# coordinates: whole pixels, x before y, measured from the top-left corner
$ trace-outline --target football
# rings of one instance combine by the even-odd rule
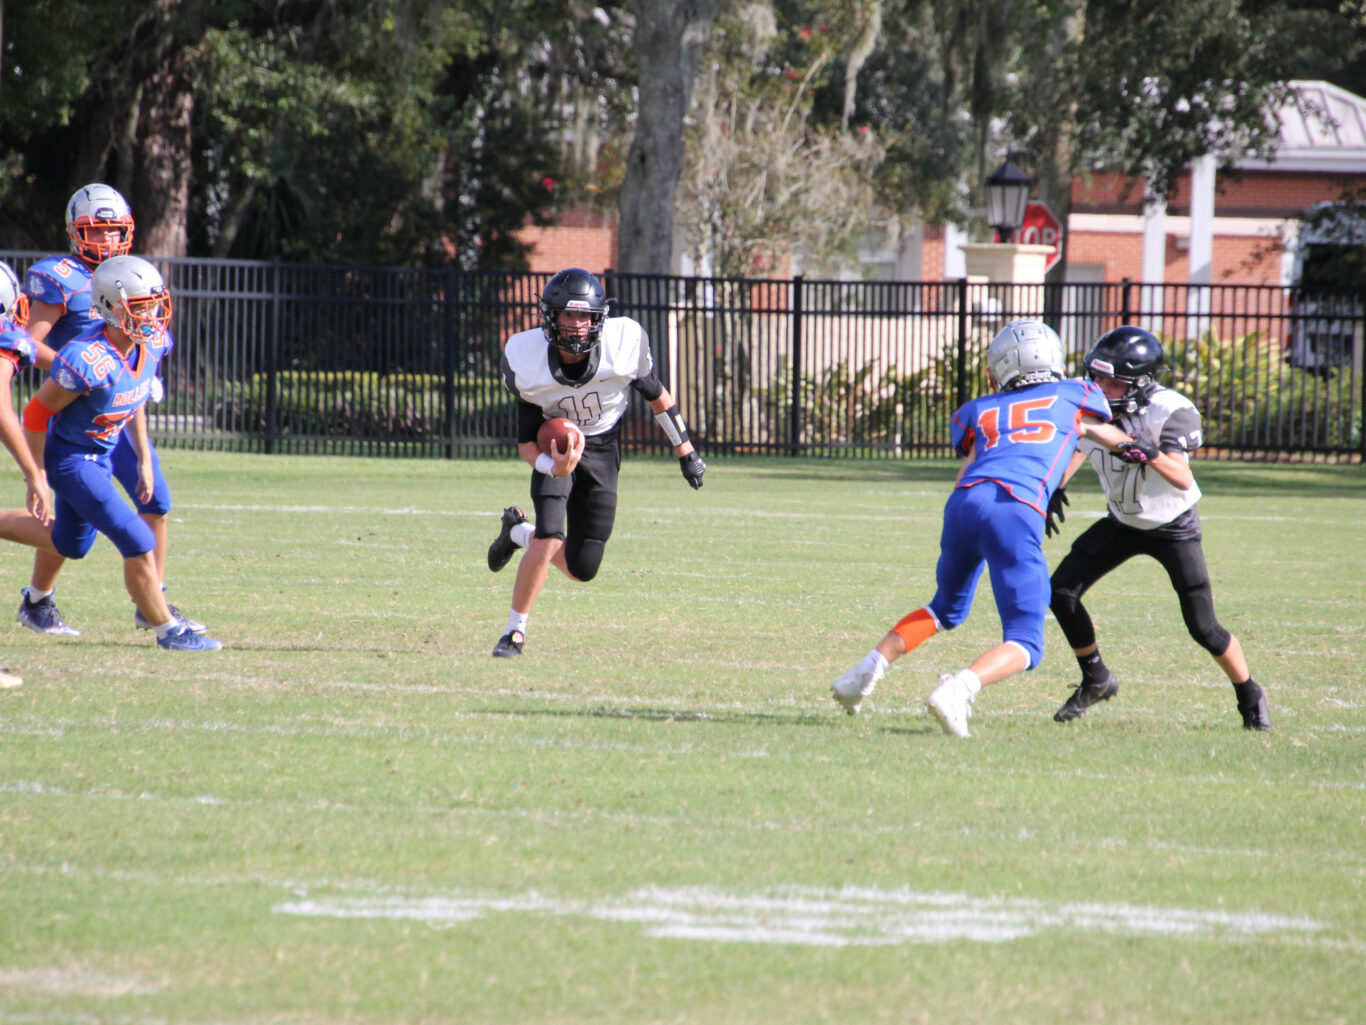
[[[551,451],[551,445],[553,441],[562,453],[568,450],[571,436],[576,434],[581,435],[581,431],[574,422],[566,418],[561,417],[549,419],[539,427],[537,439],[539,449],[544,453],[554,455]]]

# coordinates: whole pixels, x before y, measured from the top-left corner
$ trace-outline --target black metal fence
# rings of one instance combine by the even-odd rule
[[[1016,316],[1042,316],[1060,330],[1074,371],[1095,337],[1121,323],[1140,323],[1164,338],[1172,385],[1192,397],[1205,419],[1206,457],[1359,461],[1364,451],[1363,303],[1360,295],[1317,293],[1270,286],[1102,284],[1011,286],[972,283],[775,280],[628,276],[607,272],[603,275],[618,314],[635,317],[649,330],[660,374],[678,399],[700,448],[710,453],[773,453],[891,458],[949,454],[949,415],[957,405],[987,388],[982,355],[998,328]],[[513,407],[496,374],[502,344],[510,334],[539,324],[535,301],[546,275],[440,269],[322,266],[250,261],[179,259],[158,261],[174,291],[176,352],[165,362],[166,400],[150,411],[153,436],[161,447],[280,453],[323,453],[460,458],[513,454]],[[626,448],[662,452],[667,447],[643,404],[636,404],[623,427]],[[44,253],[0,252],[20,274]],[[39,382],[31,373],[20,384],[26,394]]]

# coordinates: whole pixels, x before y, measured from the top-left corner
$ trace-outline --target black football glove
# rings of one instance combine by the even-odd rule
[[[1130,442],[1126,442],[1117,447],[1115,453],[1121,461],[1131,464],[1144,465],[1154,460],[1159,452],[1157,445],[1142,438]]]
[[[1060,485],[1051,496],[1047,507],[1045,528],[1046,538],[1062,532],[1058,524],[1065,522],[1065,514],[1062,508],[1070,504],[1065,492],[1064,487]],[[1056,515],[1056,523],[1054,519]]]
[[[706,465],[698,453],[695,451],[679,458],[680,465],[683,476],[694,489],[700,489],[703,484],[703,476],[706,470]]]

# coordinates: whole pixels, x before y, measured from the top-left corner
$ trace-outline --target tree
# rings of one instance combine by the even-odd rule
[[[619,269],[629,273],[666,274],[670,272],[673,242],[672,231],[675,197],[684,162],[683,127],[699,63],[715,17],[728,0],[630,0],[634,18],[634,45],[639,76],[636,126],[619,195]]]
[[[838,123],[820,127],[810,119],[815,86],[843,82],[831,62],[842,46],[855,48],[864,35],[856,23],[843,39],[824,25],[779,27],[769,4],[754,3],[737,6],[719,18],[697,87],[686,136],[687,162],[677,207],[677,221],[686,231],[699,263],[709,262],[717,275],[748,276],[774,269],[792,249],[818,261],[835,262],[850,251],[869,226],[874,205],[873,174],[883,154],[867,124],[846,132]]]

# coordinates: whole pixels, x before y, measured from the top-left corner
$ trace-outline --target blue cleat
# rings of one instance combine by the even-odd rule
[[[209,651],[222,649],[222,642],[195,632],[182,625],[178,625],[175,629],[163,637],[158,637],[157,643],[160,648],[167,650],[198,651]]]
[[[191,619],[175,606],[168,603],[168,607],[176,623],[197,634],[204,634],[207,630],[206,625]],[[145,618],[140,609],[135,608],[135,615],[134,619],[135,625],[138,629],[150,630],[156,627]]]
[[[68,626],[57,607],[51,594],[34,603],[29,600],[29,588],[24,588],[22,592],[23,596],[17,614],[18,622],[36,632],[49,635],[79,636],[81,632]]]

